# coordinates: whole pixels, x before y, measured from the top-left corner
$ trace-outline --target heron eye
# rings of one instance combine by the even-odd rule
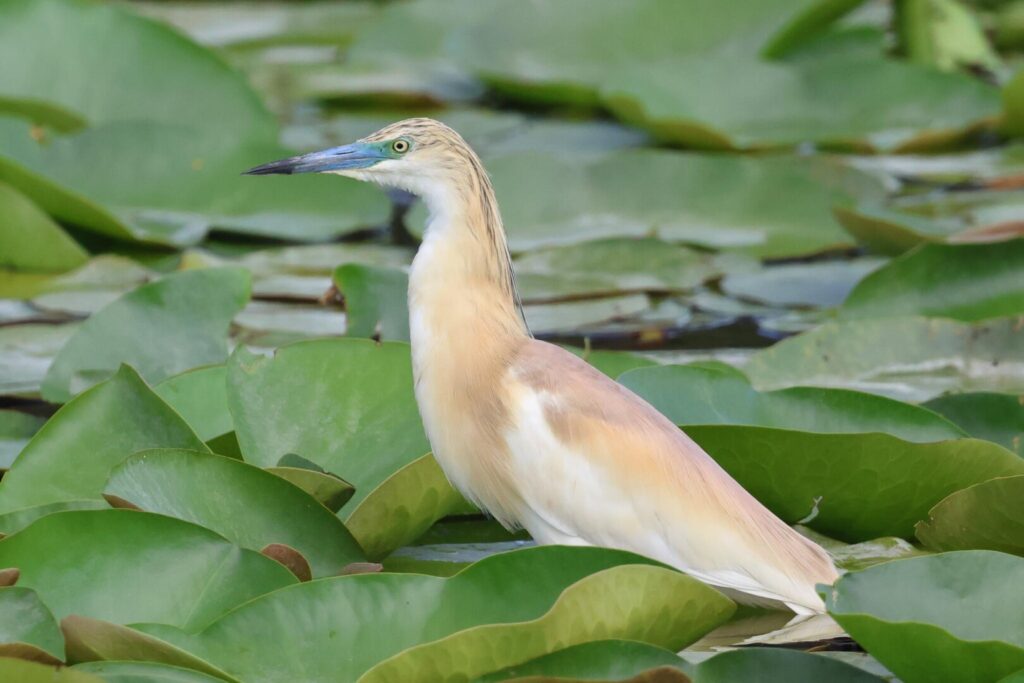
[[[395,140],[392,144],[393,151],[397,153],[402,154],[408,151],[410,145],[406,140],[401,139]]]

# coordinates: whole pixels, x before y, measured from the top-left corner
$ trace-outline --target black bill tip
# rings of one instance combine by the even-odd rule
[[[251,168],[243,172],[243,175],[261,175],[284,174],[294,174],[297,164],[298,157],[293,157],[271,162]]]

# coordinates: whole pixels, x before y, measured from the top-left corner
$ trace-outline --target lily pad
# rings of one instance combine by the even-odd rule
[[[413,542],[438,520],[465,508],[467,504],[462,497],[451,485],[433,456],[427,453],[398,470],[366,496],[351,512],[346,519],[347,526],[371,560],[382,559],[398,548]]]
[[[723,652],[703,661],[693,669],[691,674],[695,683],[728,683],[757,680],[761,683],[779,683],[828,681],[838,683],[880,683],[885,680],[859,668],[822,655],[778,648],[750,648]]]
[[[775,265],[751,272],[728,273],[721,283],[721,289],[728,295],[774,306],[790,307],[797,306],[828,308],[839,306],[858,282],[884,264],[880,258],[859,258],[853,260]]]
[[[233,427],[231,416],[227,406],[226,387],[227,370],[224,365],[213,365],[204,367],[194,368],[168,378],[153,387],[153,391],[169,405],[176,410],[205,442],[232,431]]]
[[[885,563],[842,577],[826,596],[829,614],[864,648],[905,683],[981,682],[998,680],[1024,667],[1024,603],[1019,592],[1005,590],[1005,586],[1019,585],[1024,578],[1024,558],[990,551],[961,551]]]
[[[157,663],[212,676],[217,680],[239,683],[237,680],[210,664],[164,641],[126,626],[78,615],[72,615],[61,620],[61,629],[64,633],[68,662],[86,667],[91,663],[119,663],[144,665]],[[148,678],[138,683],[150,683]]]
[[[958,491],[944,499],[931,509],[926,520],[917,523],[915,530],[917,537],[929,548],[940,551],[974,549],[996,550],[1024,556],[1024,476],[1014,476],[993,479]]]
[[[242,308],[249,296],[249,275],[241,269],[226,268],[180,272],[142,286],[107,306],[86,321],[62,349],[49,370],[43,385],[43,395],[52,402],[63,402],[107,377],[122,363],[132,363],[148,381],[158,381],[197,365],[221,362],[227,358],[227,332],[231,319]]]
[[[20,586],[34,589],[59,620],[72,613],[119,623],[152,622],[175,625],[185,629],[199,629],[232,608],[259,595],[296,582],[289,570],[255,552],[239,548],[207,529],[169,517],[130,510],[68,511],[46,516],[16,534],[0,540],[0,566],[15,566],[21,570]],[[159,578],[159,590],[153,590],[155,576]]]
[[[800,387],[762,393],[754,389],[744,375],[735,370],[705,365],[672,365],[637,369],[623,374],[618,380],[647,401],[678,425],[747,425],[821,433],[887,433],[908,441],[925,442],[961,438],[966,434],[950,422],[929,410],[876,395],[840,389]]]
[[[200,452],[171,449],[157,449],[139,452],[131,456],[113,470],[104,492],[141,509],[177,518],[208,528],[240,546],[258,551],[271,544],[285,544],[302,554],[317,577],[337,574],[346,564],[365,560],[362,550],[339,519],[304,491],[269,472],[231,458]]]
[[[285,453],[297,454],[354,484],[357,493],[347,505],[354,508],[366,495],[396,471],[429,450],[413,394],[411,363],[408,345],[397,342],[376,343],[370,340],[341,339],[301,342],[279,349],[273,358],[258,357],[239,349],[228,364],[228,400],[244,459],[261,467],[275,466]]]
[[[1024,329],[1015,318],[970,324],[950,320],[919,317],[903,317],[828,322],[814,329],[783,341],[752,356],[744,369],[757,389],[766,390],[795,386],[847,387],[914,401],[923,401],[951,391],[991,391],[1009,393],[1024,393],[1024,372],[1019,371],[1024,354]]]
[[[8,469],[24,447],[43,424],[45,420],[38,417],[17,411],[4,409],[0,411],[0,469]]]
[[[750,426],[706,425],[687,427],[686,432],[755,497],[788,523],[800,522],[831,537],[850,542],[866,541],[884,536],[913,537],[914,523],[925,517],[929,509],[950,493],[994,477],[1024,474],[1024,460],[996,444],[970,438],[926,443],[908,442],[886,434],[824,434]]]
[[[265,469],[269,472],[293,484],[307,493],[332,512],[337,512],[356,492],[353,486],[336,475],[311,469],[296,467],[278,466]]]
[[[53,102],[80,115],[92,125],[108,122],[152,121],[207,130],[210,136],[220,133],[237,140],[274,138],[274,120],[240,76],[212,53],[196,45],[165,25],[143,18],[119,6],[94,5],[67,0],[16,0],[6,3],[0,15],[0,61],[22,64],[22,68],[5,70],[0,79],[0,94]],[[97,75],[119,86],[98,96],[94,86]],[[102,40],[105,50],[94,49]]]
[[[63,272],[81,265],[88,259],[88,253],[45,213],[29,199],[8,184],[0,181],[0,257],[0,267],[11,267],[23,270],[50,272]]]
[[[224,679],[216,677],[194,670],[153,662],[91,662],[79,664],[73,667],[73,671],[84,672],[100,676],[105,683],[223,683]]]
[[[570,296],[616,293],[634,291],[677,292],[693,288],[721,274],[722,267],[713,256],[659,240],[658,239],[607,239],[530,252],[516,259],[515,271],[524,300],[531,301]],[[556,287],[545,287],[550,280]]]
[[[56,668],[49,665],[12,658],[0,657],[0,679],[23,683],[107,683],[103,679],[85,672],[77,671],[65,668]]]
[[[492,683],[534,676],[565,677],[588,680],[615,680],[627,678],[657,667],[669,667],[688,672],[691,666],[674,652],[646,643],[618,640],[599,640],[573,646],[487,674],[478,679],[473,683]]]
[[[52,613],[33,590],[24,587],[13,586],[0,589],[0,652],[0,656],[13,656],[56,664],[64,659],[64,640],[59,627]]]
[[[78,324],[53,325],[49,324],[24,324],[0,327],[0,394],[8,396],[37,396],[48,369],[57,353],[78,328]]]
[[[1024,455],[1024,397],[1015,395],[988,393],[963,393],[938,397],[923,405],[929,409],[942,415],[965,430],[970,435],[998,443],[1020,455]]]
[[[831,161],[706,155],[650,150],[634,150],[595,155],[553,155],[534,152],[504,155],[487,161],[513,252],[611,238],[654,238],[715,248],[739,249],[761,257],[795,256],[852,245],[852,240],[837,224],[831,213],[833,203],[855,197],[881,197],[882,185],[870,177]]]
[[[73,510],[86,510],[109,509],[109,505],[103,499],[84,499],[78,500],[65,501],[23,508],[10,512],[0,514],[0,532],[4,535],[11,535],[35,522],[36,520],[51,514]]]
[[[407,304],[408,276],[404,271],[394,268],[355,264],[347,264],[337,268],[333,275],[333,282],[343,298],[347,318],[346,335],[351,336],[405,341],[409,341],[409,320]]]
[[[411,574],[361,574],[315,581],[264,596],[225,616],[197,635],[188,636],[167,628],[151,629],[159,637],[165,637],[241,679],[255,683],[292,680],[297,669],[311,679],[364,680],[437,680],[437,675],[471,677],[543,654],[553,648],[601,638],[626,638],[674,648],[682,647],[727,618],[734,606],[714,590],[680,573],[652,565],[635,555],[606,549],[548,546],[492,556],[447,579]],[[445,618],[437,619],[436,604],[445,604]],[[664,611],[667,601],[676,609]],[[487,647],[500,641],[502,648]]]
[[[5,513],[38,505],[93,498],[98,500],[111,470],[130,454],[142,449],[158,447],[175,447],[206,450],[202,442],[176,412],[158,398],[132,368],[124,365],[113,377],[88,390],[59,410],[30,441],[0,482],[0,512]]]
[[[839,311],[842,318],[858,318],[909,315],[937,316],[971,322],[1006,316],[1024,314],[1024,238],[991,244],[959,244],[955,245],[927,244],[907,253],[869,275],[854,288]]]

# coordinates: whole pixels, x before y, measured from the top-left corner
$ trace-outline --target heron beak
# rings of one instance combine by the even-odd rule
[[[316,173],[363,169],[368,168],[387,158],[376,146],[358,142],[352,144],[288,158],[257,166],[243,173],[249,175]]]

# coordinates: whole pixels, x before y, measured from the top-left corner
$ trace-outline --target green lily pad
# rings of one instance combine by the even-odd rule
[[[747,425],[808,432],[846,434],[879,432],[893,435],[908,441],[925,442],[961,438],[966,434],[950,422],[929,410],[876,395],[838,389],[799,387],[769,392],[760,392],[753,388],[745,376],[735,370],[703,365],[674,365],[642,368],[625,373],[618,379],[621,383],[638,394],[678,425]]]
[[[632,641],[614,640],[599,640],[573,646],[487,674],[478,679],[473,683],[494,683],[533,676],[566,677],[589,680],[614,680],[627,678],[657,667],[670,667],[685,671],[690,670],[690,665],[673,652],[650,644]]]
[[[95,662],[99,667],[104,663],[116,663],[145,665],[157,663],[212,676],[217,680],[239,683],[238,681],[211,664],[168,643],[135,629],[121,625],[78,615],[72,615],[61,620],[61,628],[65,637],[68,662],[84,668]],[[140,683],[150,683],[148,678]]]
[[[346,564],[365,560],[364,553],[341,521],[304,491],[269,472],[233,459],[207,453],[170,449],[157,449],[139,452],[129,457],[113,470],[104,492],[144,510],[174,517],[211,529],[239,546],[258,551],[271,544],[284,544],[301,553],[317,577],[337,574]]]
[[[749,648],[720,653],[694,667],[691,674],[695,683],[727,683],[756,680],[763,683],[778,683],[826,681],[838,683],[882,683],[883,679],[859,668],[822,655],[778,648]]]
[[[554,155],[534,152],[507,155],[487,160],[513,252],[609,238],[654,238],[715,248],[739,249],[763,257],[793,256],[851,245],[852,240],[838,225],[830,212],[833,203],[854,197],[881,197],[881,186],[871,177],[830,161],[705,155],[649,150],[634,150],[595,155]],[[414,221],[410,227],[419,231],[419,223]]]
[[[492,556],[447,579],[411,574],[362,574],[315,581],[262,597],[222,618],[200,633],[190,636],[163,627],[145,630],[174,642],[241,679],[255,683],[292,680],[299,669],[310,679],[359,680],[438,680],[438,676],[471,678],[559,647],[602,638],[626,638],[678,649],[725,620],[734,609],[731,601],[697,581],[627,553],[604,549],[548,546]],[[445,604],[445,618],[437,618],[436,604]],[[496,649],[486,646],[498,642],[503,646]],[[665,612],[667,601],[675,608]]]
[[[206,674],[199,671],[153,662],[91,662],[75,665],[72,670],[98,675],[107,683],[222,683],[224,679]]]
[[[872,258],[860,258],[852,260],[776,265],[751,272],[728,273],[721,283],[721,289],[728,295],[769,305],[782,307],[803,306],[826,308],[839,306],[858,282],[884,264],[883,260]]]
[[[41,128],[48,128],[59,133],[67,133],[79,130],[87,125],[87,121],[79,114],[62,107],[52,102],[38,99],[0,96],[0,115],[7,117],[18,117],[26,120]]]
[[[0,470],[9,468],[23,448],[27,445],[32,436],[38,431],[45,421],[41,418],[17,411],[4,409],[0,411]]]
[[[109,505],[103,499],[83,499],[79,500],[64,501],[23,508],[9,512],[0,515],[0,534],[10,535],[28,526],[37,520],[51,514],[73,510],[86,510],[109,509]]]
[[[992,393],[962,393],[938,397],[923,405],[929,409],[942,415],[959,426],[972,436],[989,440],[998,443],[1020,455],[1024,455],[1024,396]]]
[[[1004,587],[1018,585],[1024,578],[1024,558],[990,551],[961,551],[885,563],[842,577],[826,596],[829,614],[864,648],[905,683],[981,682],[998,680],[1024,667],[1024,605],[1019,591],[1007,591]]]
[[[346,335],[351,336],[405,341],[409,341],[409,321],[407,303],[408,277],[405,271],[394,268],[356,264],[345,264],[334,270],[333,282],[343,298],[347,318]]]
[[[994,70],[1002,67],[1000,58],[991,45],[975,13],[955,0],[910,0],[897,12],[897,26],[901,49],[910,60],[948,71],[964,68],[983,68]]]
[[[78,328],[77,324],[52,325],[48,324],[23,324],[0,327],[0,394],[20,396],[37,396],[46,373],[54,358],[62,347]]]
[[[224,365],[212,365],[204,367],[194,368],[168,378],[153,387],[153,391],[180,414],[205,442],[232,431],[233,427],[230,413],[227,406],[226,387],[227,370]]]
[[[6,183],[0,181],[0,258],[0,266],[32,271],[63,272],[81,265],[88,259],[88,253],[45,213],[28,198]]]
[[[396,471],[429,450],[413,394],[411,363],[408,345],[397,342],[376,343],[370,340],[341,339],[301,342],[279,349],[273,358],[258,357],[243,350],[236,351],[228,365],[228,400],[242,452],[247,461],[262,467],[275,466],[284,454],[295,453],[354,484],[357,493],[347,506],[354,508],[365,496]]]
[[[530,252],[516,259],[515,270],[523,299],[530,301],[569,296],[617,293],[632,291],[676,292],[691,289],[722,273],[722,266],[710,255],[654,239],[601,239],[600,240]],[[555,287],[546,286],[550,281]]]
[[[356,492],[353,486],[339,477],[329,473],[298,467],[276,466],[265,470],[289,482],[303,490],[332,512],[337,512]]]
[[[536,334],[574,333],[583,328],[599,327],[604,324],[623,319],[628,319],[649,309],[650,301],[643,293],[586,300],[531,304],[523,307],[523,312],[528,326]]]
[[[927,519],[917,523],[915,528],[917,537],[929,548],[940,551],[975,549],[995,550],[1024,556],[1024,475],[994,479],[965,488],[948,496],[929,511]]]
[[[100,6],[66,0],[16,0],[6,3],[0,16],[0,61],[23,64],[23,68],[5,70],[0,79],[0,94],[53,102],[80,115],[92,125],[108,122],[151,121],[190,126],[209,131],[208,135],[222,134],[237,140],[273,138],[275,121],[241,77],[214,54],[194,44],[166,26],[140,17],[120,6]],[[119,87],[103,91],[105,96],[96,96],[95,86],[97,75]],[[99,40],[107,49],[94,49]]]
[[[0,656],[19,656],[23,658],[52,663],[60,663],[64,657],[64,640],[59,627],[52,613],[33,590],[24,587],[13,586],[0,588]]]
[[[166,623],[195,631],[232,608],[259,595],[296,582],[290,572],[276,562],[253,551],[241,549],[205,528],[166,516],[130,510],[97,510],[56,513],[42,518],[21,531],[0,541],[0,565],[18,567],[22,573],[18,585],[34,589],[59,620],[73,613],[123,624],[138,622]],[[158,578],[159,591],[152,589]]]
[[[970,324],[950,320],[919,317],[903,317],[829,322],[754,354],[744,368],[754,386],[761,390],[810,385],[853,388],[915,401],[923,401],[951,391],[991,391],[1009,393],[1024,393],[1024,374],[1018,370],[1024,357],[1024,331],[1015,318]]]
[[[886,536],[912,538],[914,523],[925,517],[929,509],[952,492],[995,477],[1024,474],[1024,460],[995,444],[970,438],[928,443],[908,442],[886,434],[824,434],[750,426],[706,425],[687,427],[686,432],[755,497],[788,523],[800,522],[831,537],[850,542],[864,541]]]
[[[123,366],[113,377],[88,390],[59,410],[30,441],[0,482],[0,514],[51,503],[93,498],[98,499],[111,470],[130,454],[142,449],[158,447],[174,447],[207,450],[203,443],[177,413],[156,396],[133,369]]]
[[[658,65],[632,66],[614,72],[602,91],[603,101],[623,120],[646,129],[664,140],[701,148],[738,149],[796,145],[807,141],[832,147],[903,151],[941,147],[964,135],[974,125],[999,113],[999,90],[967,75],[942,73],[929,68],[888,59],[882,56],[840,55],[787,63],[768,63],[724,51],[714,55],[702,54],[693,58],[668,61]],[[730,87],[719,87],[726,78]]]
[[[868,276],[854,288],[840,310],[840,316],[848,319],[858,318],[909,315],[923,315],[950,318],[970,322],[1024,313],[1024,238],[991,244],[926,244],[903,255]]]
[[[148,381],[155,382],[198,365],[223,362],[227,356],[227,335],[230,321],[248,301],[250,284],[248,273],[238,268],[220,268],[176,273],[138,288],[112,303],[87,320],[61,350],[48,372],[42,388],[44,397],[53,402],[63,402],[107,377],[122,363],[131,363]]]
[[[0,657],[0,679],[23,683],[106,683],[103,679],[88,673],[65,668],[58,668],[45,664],[12,658]]]
[[[433,456],[427,453],[398,470],[373,490],[351,511],[346,520],[347,526],[371,560],[380,560],[398,548],[413,542],[438,520],[465,508],[467,504],[462,497],[451,485]]]

